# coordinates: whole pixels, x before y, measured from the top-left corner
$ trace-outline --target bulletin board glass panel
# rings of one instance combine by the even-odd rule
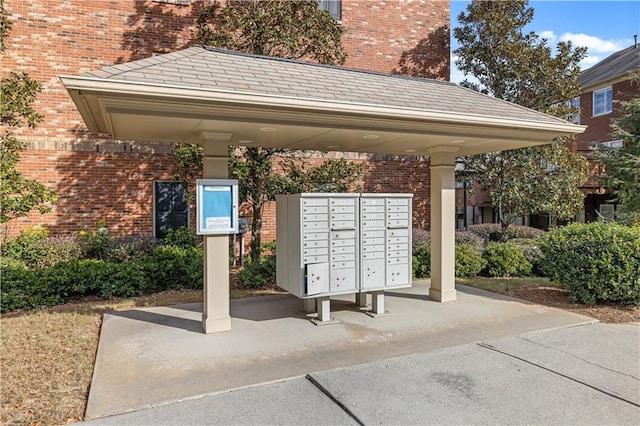
[[[234,234],[238,232],[238,180],[203,179],[196,180],[196,197],[197,227],[196,231],[198,235],[209,235]]]

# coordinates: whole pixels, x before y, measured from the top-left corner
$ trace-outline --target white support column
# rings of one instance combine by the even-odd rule
[[[231,319],[229,313],[229,237],[226,235],[204,236],[204,294],[202,323],[205,334],[231,330]],[[228,156],[226,144],[214,143],[204,143],[203,178],[218,179],[228,179]]]
[[[385,314],[384,299],[384,291],[376,291],[371,293],[372,297],[372,313],[375,315],[380,316]]]
[[[450,152],[442,152],[431,155],[431,181],[431,227],[430,231],[431,239],[431,286],[428,296],[440,302],[455,301],[457,297],[455,287],[455,154]]]
[[[318,318],[317,319],[318,323],[332,323],[330,313],[330,298],[327,296],[323,297],[316,298]]]
[[[309,299],[303,299],[303,309],[305,313],[309,314],[317,312],[317,307],[316,300],[315,298],[311,298]]]
[[[365,292],[357,292],[355,296],[355,304],[357,308],[365,308],[368,306],[367,299],[367,293]]]

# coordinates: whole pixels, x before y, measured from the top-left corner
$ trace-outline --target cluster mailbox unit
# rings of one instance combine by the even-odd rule
[[[277,285],[302,299],[317,301],[318,323],[330,322],[329,296],[358,293],[358,300],[362,301],[366,293],[372,292],[373,314],[384,314],[383,290],[412,286],[411,273],[411,258],[412,194],[303,193],[277,196],[276,214],[278,254],[277,259]]]

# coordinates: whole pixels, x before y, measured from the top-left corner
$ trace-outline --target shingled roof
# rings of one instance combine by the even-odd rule
[[[106,80],[133,82],[170,87],[193,88],[205,90],[255,94],[312,100],[415,109],[419,110],[487,116],[559,124],[564,120],[488,96],[448,82],[380,73],[248,54],[201,46],[196,46],[184,50],[108,67],[81,75]]]
[[[580,83],[583,89],[621,77],[625,77],[634,71],[640,69],[640,46],[634,45],[611,55],[590,68],[582,72],[580,76]]]

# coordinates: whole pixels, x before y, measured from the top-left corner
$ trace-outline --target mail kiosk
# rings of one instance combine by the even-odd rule
[[[300,298],[306,298],[358,292],[359,274],[358,236],[359,232],[359,194],[302,193],[277,197],[276,213],[277,231],[277,282],[279,286]]]
[[[355,194],[333,193],[304,193],[278,196],[276,200],[277,248],[277,285],[302,299],[317,299],[319,323],[328,321],[329,297],[342,294],[371,292],[377,296],[373,303],[377,314],[383,305],[382,291],[389,289],[412,286],[411,268],[412,194]]]

